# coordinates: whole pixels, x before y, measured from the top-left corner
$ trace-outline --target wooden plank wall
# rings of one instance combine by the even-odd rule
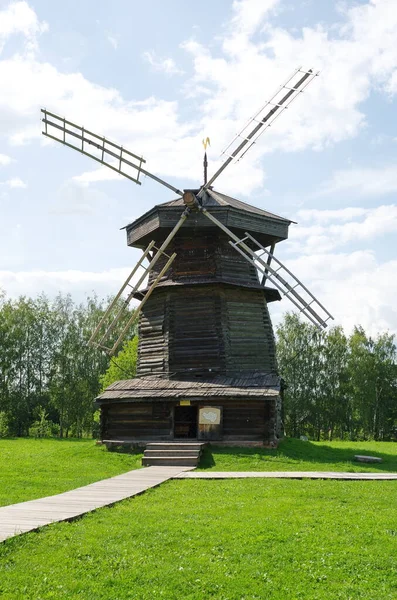
[[[239,372],[250,371],[275,372],[277,368],[276,362],[274,334],[266,302],[262,291],[240,289],[240,290],[229,289],[224,291],[226,306],[226,325],[227,329],[226,340],[227,345],[226,352],[226,358],[227,374],[234,375]]]
[[[212,287],[208,289],[185,289],[183,296],[175,292],[170,294],[169,309],[170,313],[169,326],[169,367],[171,372],[178,372],[193,373],[199,372],[216,374],[225,370],[225,357],[222,330],[221,301],[220,296]]]
[[[102,439],[124,439],[129,438],[145,440],[147,439],[158,440],[163,440],[172,439],[172,404],[165,402],[136,402],[132,403],[118,403],[110,404],[104,407]]]
[[[208,230],[190,231],[183,231],[177,234],[165,252],[170,256],[174,251],[177,255],[172,265],[163,278],[163,281],[168,280],[176,281],[190,279],[198,282],[203,278],[213,278],[219,280],[223,279],[242,285],[259,284],[258,276],[255,267],[248,262],[229,244],[230,238],[220,230]],[[149,286],[164,266],[168,258],[163,255],[159,259],[153,270],[149,275]]]
[[[136,401],[129,403],[111,403],[102,407],[102,439],[168,440],[173,438],[173,408],[180,402],[173,400],[165,400],[163,401]],[[211,397],[211,398],[192,400],[191,404],[198,408],[204,406],[215,406],[223,408],[222,439],[226,441],[273,441],[275,433],[275,421],[276,399],[260,400],[254,400],[246,398],[229,398]]]
[[[232,375],[254,371],[273,372],[277,370],[274,335],[263,291],[218,285],[177,288],[156,289],[141,312],[139,327],[139,340],[137,373],[139,376],[159,373],[194,374],[200,372],[204,375],[222,373]]]
[[[138,351],[137,374],[138,376],[160,373],[168,371],[168,341],[166,321],[167,316],[166,303],[166,293],[159,288],[149,299],[139,317],[139,338]]]

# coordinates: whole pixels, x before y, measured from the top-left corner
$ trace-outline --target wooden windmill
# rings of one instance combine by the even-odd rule
[[[314,78],[318,73],[297,69],[250,121],[225,150],[225,161],[207,181],[205,163],[205,180],[201,188],[180,190],[146,170],[144,159],[120,146],[44,109],[45,135],[90,157],[139,184],[143,174],[176,193],[177,199],[156,206],[126,227],[128,245],[143,250],[143,255],[112,302],[91,338],[91,343],[113,356],[138,318],[139,339],[137,378],[112,384],[97,400],[102,414],[102,439],[137,442],[183,439],[215,440],[225,443],[275,443],[282,432],[280,386],[275,353],[274,337],[267,304],[285,296],[313,323],[323,328],[332,316],[316,298],[274,254],[276,244],[288,237],[289,220],[237,200],[214,190],[213,185],[218,177],[232,162],[240,160],[263,132],[269,127]],[[132,299],[139,299],[140,303],[116,341],[108,345],[116,324]],[[145,258],[150,264],[143,268]]]

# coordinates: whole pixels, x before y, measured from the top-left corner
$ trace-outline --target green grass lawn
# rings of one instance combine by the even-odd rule
[[[105,447],[97,446],[94,440],[66,440],[42,439],[0,439],[0,506],[24,501],[59,493],[128,471],[141,466],[141,454],[121,454],[107,451]]]
[[[397,482],[250,480],[207,481],[180,480],[168,482],[135,498],[90,514],[75,522],[51,525],[39,531],[11,539],[0,545],[0,597],[4,600],[26,599],[151,600],[158,598],[169,600],[253,600],[309,600],[395,600],[397,596]]]
[[[393,442],[305,442],[290,438],[282,441],[277,450],[254,448],[228,447],[211,447],[205,450],[198,470],[231,471],[335,471],[358,472],[397,472],[397,443]],[[354,461],[354,455],[361,454],[381,457],[384,462],[369,464]]]

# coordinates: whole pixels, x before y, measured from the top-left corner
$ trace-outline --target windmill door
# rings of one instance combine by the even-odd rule
[[[222,439],[222,419],[223,407],[209,406],[200,406],[199,410],[198,439],[203,440],[218,440]]]

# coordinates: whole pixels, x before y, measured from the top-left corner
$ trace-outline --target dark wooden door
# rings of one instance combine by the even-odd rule
[[[197,406],[176,406],[174,409],[174,439],[197,439]]]

